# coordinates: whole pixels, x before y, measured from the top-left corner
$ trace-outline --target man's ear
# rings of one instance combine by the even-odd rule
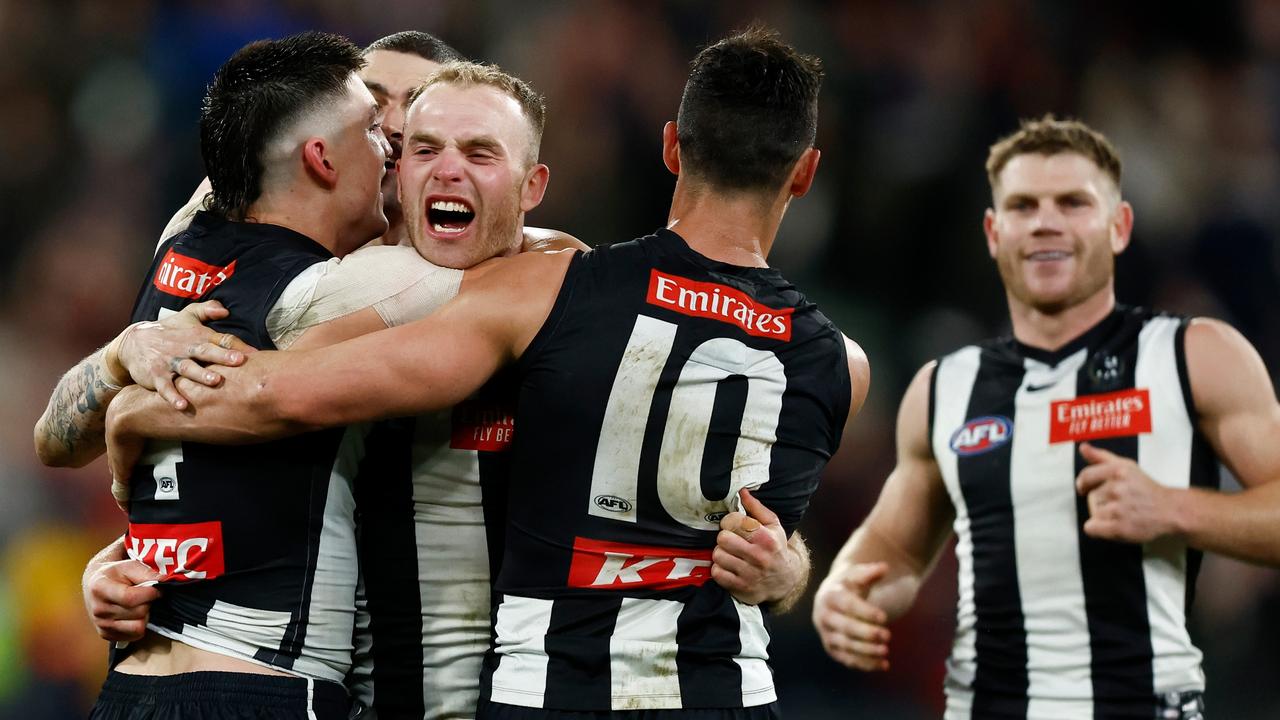
[[[337,170],[330,161],[327,153],[328,149],[324,138],[317,136],[312,136],[305,141],[302,148],[302,161],[307,173],[323,186],[330,189],[337,184]]]
[[[528,212],[534,209],[542,202],[549,180],[549,169],[547,165],[539,163],[529,169],[523,181],[521,188],[520,206],[522,212]]]
[[[793,168],[789,189],[791,196],[796,198],[803,197],[811,187],[820,161],[820,150],[810,147],[803,152]]]
[[[992,259],[996,259],[998,249],[999,239],[996,227],[996,215],[994,209],[988,208],[985,212],[983,218],[983,230],[986,238],[989,255]]]
[[[1130,242],[1134,221],[1134,213],[1131,204],[1126,201],[1120,201],[1117,207],[1111,223],[1110,242],[1113,253],[1117,256],[1126,250]]]
[[[671,173],[678,176],[680,172],[680,164],[679,149],[677,127],[675,121],[668,121],[663,128],[663,159],[665,165]]]

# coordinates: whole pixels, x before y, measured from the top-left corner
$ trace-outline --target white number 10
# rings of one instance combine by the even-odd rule
[[[683,365],[664,424],[657,473],[657,491],[665,511],[675,520],[696,530],[718,530],[719,516],[730,509],[728,505],[742,487],[756,488],[769,480],[770,452],[775,441],[786,382],[784,367],[773,352],[751,348],[736,339],[714,338],[699,345]],[[635,324],[610,393],[598,443],[587,510],[590,515],[636,523],[640,456],[653,398],[661,373],[671,354],[677,329],[675,324],[640,315]],[[716,393],[719,382],[735,375],[747,377],[747,395],[732,463],[729,492],[722,498],[706,498],[702,492],[701,468]]]

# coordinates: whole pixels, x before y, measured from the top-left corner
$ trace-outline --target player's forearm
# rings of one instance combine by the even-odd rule
[[[775,599],[770,598],[770,610],[776,614],[785,613],[792,609],[805,592],[808,586],[811,574],[812,565],[810,552],[800,532],[795,530],[789,540],[787,548],[788,560],[791,564],[792,571],[796,577],[796,581],[784,595]]]
[[[1195,488],[1174,491],[1174,524],[1189,546],[1250,562],[1280,567],[1280,479],[1233,493],[1226,493]]]
[[[107,406],[120,390],[120,386],[128,381],[125,373],[116,374],[109,365],[108,351],[112,346],[108,345],[83,360],[64,375],[54,389],[47,407],[34,427],[34,443],[37,457],[44,465],[66,467],[81,467],[105,452],[104,434]]]
[[[295,434],[303,429],[272,415],[270,407],[253,401],[252,389],[228,384],[227,388],[197,390],[194,386],[182,388],[193,400],[187,410],[177,411],[155,392],[134,388],[128,389],[111,410],[111,435],[118,440],[141,438],[156,440],[192,441],[216,444],[252,444]]]

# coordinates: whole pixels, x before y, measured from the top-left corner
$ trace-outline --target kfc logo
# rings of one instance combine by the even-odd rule
[[[181,581],[214,579],[225,573],[221,524],[218,520],[209,522],[163,525],[153,524],[130,523],[126,541],[126,549],[129,557],[154,569],[161,575],[160,581]]]
[[[235,272],[236,260],[223,267],[206,264],[201,261],[176,253],[171,247],[166,253],[156,271],[153,284],[159,291],[182,298],[191,299],[199,298],[232,276]]]
[[[1152,426],[1149,391],[1145,389],[1132,389],[1113,393],[1083,396],[1075,399],[1052,402],[1050,409],[1050,443],[1076,442],[1113,437],[1130,436],[1151,432]]]
[[[721,284],[699,282],[652,270],[647,299],[648,304],[666,308],[685,315],[716,320],[737,326],[749,335],[789,342],[791,336],[791,317],[795,308],[774,309],[759,303],[741,291]]]
[[[580,538],[575,538],[574,549],[567,583],[569,587],[607,589],[645,589],[662,590],[685,586],[699,586],[711,579],[712,550],[641,546]]]

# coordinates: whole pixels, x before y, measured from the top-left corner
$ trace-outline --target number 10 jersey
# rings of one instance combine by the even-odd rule
[[[711,558],[721,517],[738,506],[737,491],[746,487],[778,514],[789,534],[802,518],[824,465],[837,448],[849,409],[850,385],[843,335],[775,269],[730,266],[698,255],[674,232],[660,230],[655,235],[582,254],[572,261],[550,316],[517,365],[518,392],[507,526],[495,590],[495,649],[486,660],[483,692],[495,703],[565,710],[730,708],[774,702],[766,613],[738,602],[711,580]]]

